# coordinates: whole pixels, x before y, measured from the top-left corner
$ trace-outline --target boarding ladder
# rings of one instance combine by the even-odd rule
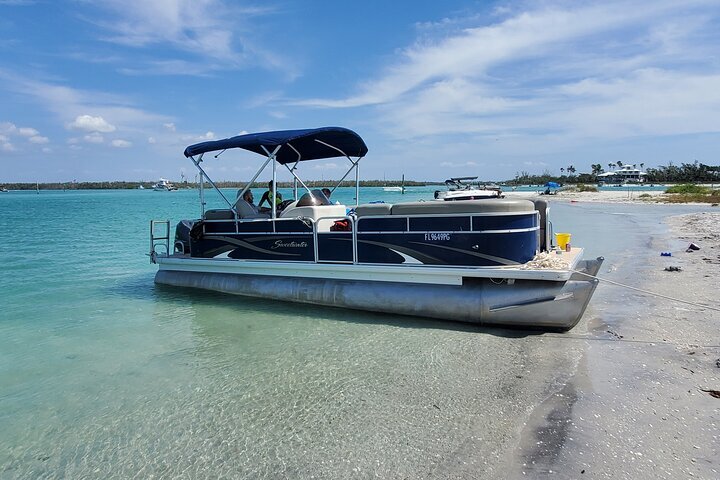
[[[170,255],[169,249],[170,235],[170,220],[151,220],[150,225],[150,252],[149,254],[151,263],[157,263],[157,257],[162,256],[166,257]],[[157,251],[159,247],[161,251]]]

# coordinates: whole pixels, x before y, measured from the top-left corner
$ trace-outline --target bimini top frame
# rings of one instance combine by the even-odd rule
[[[340,127],[323,127],[323,128],[266,132],[242,135],[220,140],[204,142],[188,146],[185,150],[184,155],[191,159],[200,172],[200,190],[202,214],[204,216],[205,205],[203,187],[205,177],[231,208],[235,211],[234,204],[227,199],[208,176],[201,166],[202,158],[205,153],[219,151],[215,158],[228,149],[239,148],[251,151],[268,157],[241,193],[243,194],[264,170],[268,163],[272,162],[273,198],[276,198],[276,164],[284,165],[294,177],[294,196],[297,200],[297,182],[301,183],[306,190],[312,194],[310,190],[294,172],[301,161],[340,157],[346,157],[351,164],[348,170],[338,183],[332,190],[334,191],[354,168],[356,180],[356,205],[359,201],[359,160],[368,153],[367,147],[359,135],[351,130]],[[272,218],[276,218],[276,210],[272,208]]]

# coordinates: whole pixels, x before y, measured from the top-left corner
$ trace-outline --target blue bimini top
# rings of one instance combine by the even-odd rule
[[[351,130],[340,127],[322,127],[322,128],[265,132],[242,135],[220,140],[204,142],[188,146],[184,152],[185,157],[189,157],[204,153],[234,148],[240,148],[267,156],[266,148],[268,152],[273,152],[277,146],[283,146],[276,152],[276,161],[281,164],[286,164],[301,161],[345,156],[352,157],[362,157],[366,155],[368,150],[362,138],[356,133]]]

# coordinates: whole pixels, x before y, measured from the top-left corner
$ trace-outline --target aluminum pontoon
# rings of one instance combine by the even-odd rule
[[[253,297],[466,322],[571,329],[580,319],[596,287],[595,276],[603,259],[584,261],[580,247],[552,256],[564,262],[563,268],[530,268],[537,253],[552,249],[546,201],[496,199],[444,202],[424,202],[359,204],[359,161],[368,151],[364,141],[353,131],[338,127],[258,133],[192,145],[184,151],[200,172],[200,218],[178,222],[173,239],[169,221],[151,221],[151,260],[159,265],[155,283],[219,291]],[[216,187],[203,167],[203,154],[241,148],[266,156],[263,164],[233,202]],[[338,184],[355,171],[355,208],[331,203],[320,190],[309,189],[295,173],[301,162],[345,156],[350,166]],[[277,194],[277,168],[285,167],[294,178],[293,199],[264,215],[242,199],[243,194],[269,164],[272,168],[273,194]],[[206,210],[205,181],[219,193],[228,208]]]

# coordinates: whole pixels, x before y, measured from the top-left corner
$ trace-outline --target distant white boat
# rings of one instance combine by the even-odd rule
[[[172,191],[177,190],[177,187],[172,184],[169,180],[162,178],[161,177],[157,183],[153,185],[153,190],[158,191]]]
[[[505,198],[501,188],[496,185],[490,185],[476,186],[470,183],[478,177],[454,177],[445,181],[447,191],[435,191],[434,198],[438,200],[448,201],[463,200],[469,200],[493,198]]]
[[[404,185],[404,173],[402,176],[401,186],[389,186],[383,187],[383,190],[387,192],[399,192],[403,194],[405,193],[406,189]]]
[[[139,184],[138,189],[142,190],[146,188],[142,185],[140,185]]]
[[[4,187],[0,187],[0,193],[8,193],[9,191],[8,189]]]

